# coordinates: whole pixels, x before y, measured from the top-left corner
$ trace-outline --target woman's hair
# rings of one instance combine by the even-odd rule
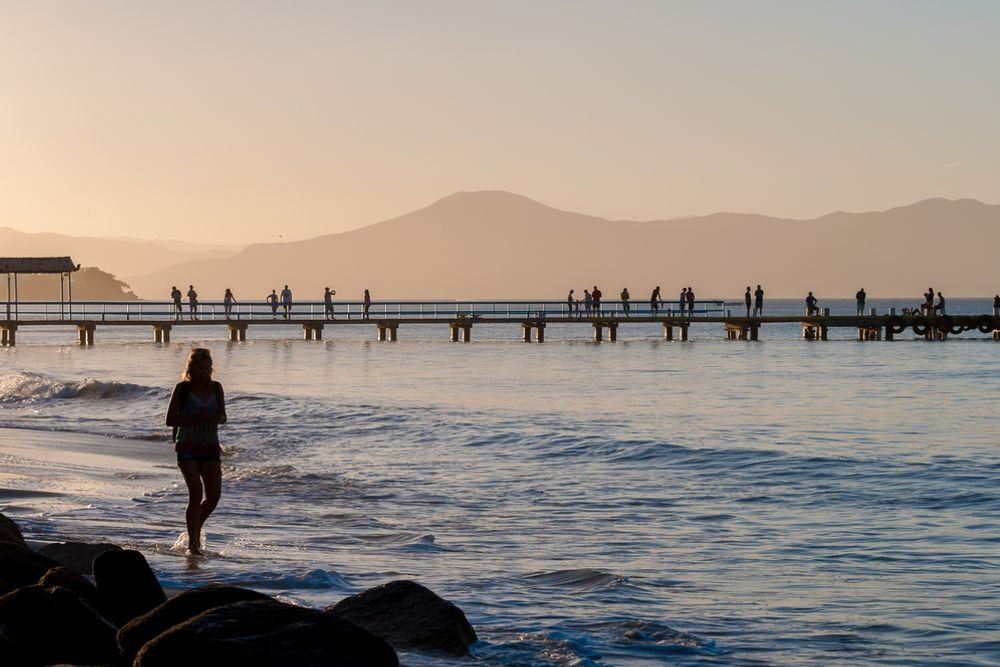
[[[188,357],[182,377],[186,381],[191,381],[191,376],[190,371],[193,364],[200,361],[207,360],[211,363],[212,361],[210,349],[204,348],[192,348]]]

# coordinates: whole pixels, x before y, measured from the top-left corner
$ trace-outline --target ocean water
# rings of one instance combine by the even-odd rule
[[[470,661],[404,652],[406,665],[853,665],[1000,664],[1000,343],[976,332],[933,343],[906,334],[891,342],[856,342],[853,330],[832,331],[830,341],[804,341],[798,325],[764,326],[759,343],[724,340],[720,325],[695,324],[689,342],[664,341],[658,325],[622,325],[617,343],[593,343],[587,325],[549,325],[544,344],[521,342],[517,326],[476,325],[472,344],[450,343],[444,325],[401,326],[397,343],[374,342],[374,326],[327,329],[325,341],[302,341],[300,327],[250,327],[247,343],[228,343],[221,328],[176,328],[171,345],[154,344],[149,331],[99,328],[93,348],[75,345],[75,329],[21,329],[17,348],[0,348],[0,505],[35,540],[107,540],[144,551],[164,585],[180,589],[218,581],[255,588],[296,603],[322,608],[368,587],[399,578],[416,579],[461,607],[480,635]],[[209,558],[193,562],[170,549],[183,527],[184,491],[162,422],[169,394],[193,345],[210,347],[228,398],[222,503],[206,527]],[[950,301],[950,312],[988,313],[988,300]],[[767,302],[774,314],[802,311],[797,301]],[[848,314],[852,302],[821,303]],[[880,310],[909,303],[869,301]]]

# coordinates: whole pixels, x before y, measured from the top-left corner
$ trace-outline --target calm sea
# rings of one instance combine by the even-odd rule
[[[804,341],[798,325],[765,326],[757,343],[724,340],[720,325],[695,325],[689,342],[664,341],[657,325],[623,325],[617,343],[592,343],[587,325],[549,325],[544,345],[521,343],[517,326],[475,325],[472,344],[449,343],[444,325],[403,326],[397,343],[376,343],[374,326],[327,329],[324,342],[302,341],[300,327],[250,327],[247,343],[228,343],[222,328],[175,328],[171,345],[154,344],[149,331],[99,328],[93,348],[74,345],[75,329],[21,329],[17,347],[0,350],[0,507],[36,540],[101,539],[143,550],[165,585],[182,588],[217,581],[246,586],[317,608],[398,577],[418,580],[463,608],[479,635],[474,662],[487,665],[800,665],[917,664],[992,665],[1000,663],[1000,343],[974,332],[940,343],[902,335],[893,342],[857,342],[853,331],[832,332],[830,342]],[[169,548],[183,529],[184,494],[162,422],[167,400],[191,345],[211,347],[229,399],[223,500],[207,527],[208,559],[192,563]],[[950,301],[950,312],[990,313],[989,300]],[[403,654],[405,665],[469,664],[416,654]],[[802,312],[798,300],[768,303],[768,312]],[[820,303],[851,314],[853,302]],[[880,309],[913,303],[869,301]]]

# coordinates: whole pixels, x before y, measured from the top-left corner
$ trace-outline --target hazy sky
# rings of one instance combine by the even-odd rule
[[[878,210],[934,196],[967,197],[1000,203],[1000,2],[848,1],[526,1],[430,0],[389,2],[4,1],[0,5],[0,225],[30,231],[171,238],[232,243],[304,238],[351,229],[411,211],[457,190],[508,189],[559,208],[617,219],[658,219],[726,210],[808,218],[834,210]]]

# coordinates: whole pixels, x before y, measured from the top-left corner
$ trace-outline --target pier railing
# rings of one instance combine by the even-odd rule
[[[628,314],[622,301],[602,301],[600,309],[587,309],[583,303],[571,310],[567,302],[532,300],[502,301],[461,300],[457,301],[380,301],[372,303],[366,317],[363,301],[333,301],[333,318],[346,320],[393,319],[435,320],[470,318],[483,321],[577,317],[625,318],[626,316],[664,318],[688,315],[695,317],[722,316],[726,314],[724,300],[700,300],[690,304],[664,300],[656,309],[647,301],[629,301]],[[280,303],[276,309],[266,302],[242,302],[233,304],[228,315],[223,301],[200,301],[193,312],[186,301],[179,310],[172,301],[109,301],[83,300],[70,303],[57,301],[22,301],[3,304],[6,320],[35,321],[91,321],[95,322],[189,320],[263,322],[277,320],[299,321],[322,320],[328,315],[324,301],[294,301],[285,318],[285,309]]]

